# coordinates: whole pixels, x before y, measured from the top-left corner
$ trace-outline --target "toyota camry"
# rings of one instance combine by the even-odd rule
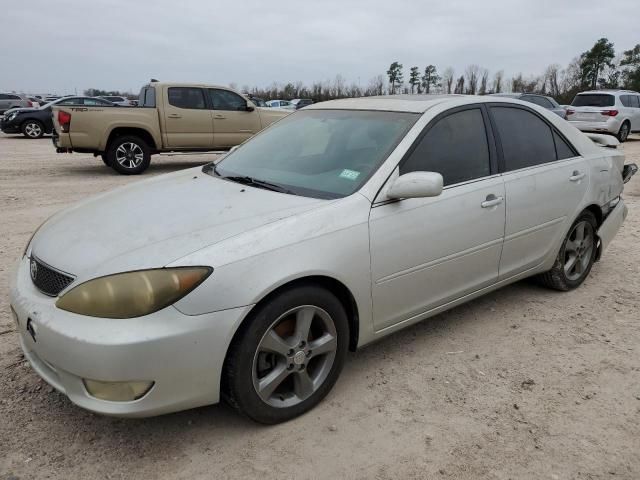
[[[531,103],[494,97],[418,95],[339,100],[311,105],[279,121],[215,163],[156,177],[99,195],[54,215],[35,232],[17,265],[10,291],[10,300],[25,356],[41,377],[79,406],[92,411],[115,416],[149,416],[225,401],[253,420],[264,423],[283,422],[309,410],[326,396],[337,380],[348,353],[407,326],[510,283],[533,276],[548,287],[567,292],[582,284],[624,221],[627,210],[621,196],[624,184],[637,168],[626,164],[614,138],[583,134],[556,115]]]

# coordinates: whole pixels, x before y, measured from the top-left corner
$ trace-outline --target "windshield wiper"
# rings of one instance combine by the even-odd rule
[[[252,186],[282,193],[297,195],[296,193],[286,188],[276,184],[261,180],[248,176],[222,176],[221,178],[225,179],[246,185]]]

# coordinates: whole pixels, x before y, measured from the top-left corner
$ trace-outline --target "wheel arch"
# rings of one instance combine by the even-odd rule
[[[112,142],[118,137],[131,135],[132,136],[137,136],[144,140],[153,151],[157,151],[157,146],[155,141],[151,133],[147,130],[143,128],[139,127],[114,127],[109,133],[107,140],[105,144],[104,150],[107,151]]]
[[[322,287],[335,295],[345,309],[347,316],[349,331],[349,351],[355,351],[357,347],[359,338],[359,316],[358,307],[354,296],[347,286],[340,281],[332,277],[323,275],[311,275],[297,278],[276,287],[265,294],[250,310],[242,321],[238,326],[227,349],[226,357],[228,351],[242,333],[252,314],[258,308],[268,302],[268,301],[286,290],[300,286],[307,285],[314,285]]]

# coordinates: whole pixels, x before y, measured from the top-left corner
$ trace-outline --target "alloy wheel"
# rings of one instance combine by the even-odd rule
[[[41,126],[37,123],[33,122],[31,122],[26,125],[25,126],[25,133],[31,138],[37,138],[41,136],[42,134],[42,130]]]
[[[581,221],[575,225],[569,235],[565,245],[564,256],[564,271],[567,278],[572,281],[578,280],[587,270],[591,261],[595,244],[593,227],[588,221]]]
[[[304,305],[285,312],[269,327],[259,343],[253,360],[252,379],[255,390],[262,401],[274,407],[283,408],[294,406],[306,400],[320,388],[328,376],[333,365],[338,347],[336,327],[332,318],[326,311],[316,306]]]
[[[141,147],[135,143],[131,142],[127,142],[120,145],[116,150],[116,161],[125,168],[130,169],[138,167],[143,162],[144,153]]]

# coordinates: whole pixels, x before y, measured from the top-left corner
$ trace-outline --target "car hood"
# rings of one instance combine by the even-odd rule
[[[327,201],[275,192],[242,185],[204,174],[199,167],[158,177],[117,189],[90,199],[57,214],[46,222],[35,235],[32,244],[31,254],[53,267],[83,279],[123,271],[164,266],[188,254],[247,231],[309,210],[327,203]]]

